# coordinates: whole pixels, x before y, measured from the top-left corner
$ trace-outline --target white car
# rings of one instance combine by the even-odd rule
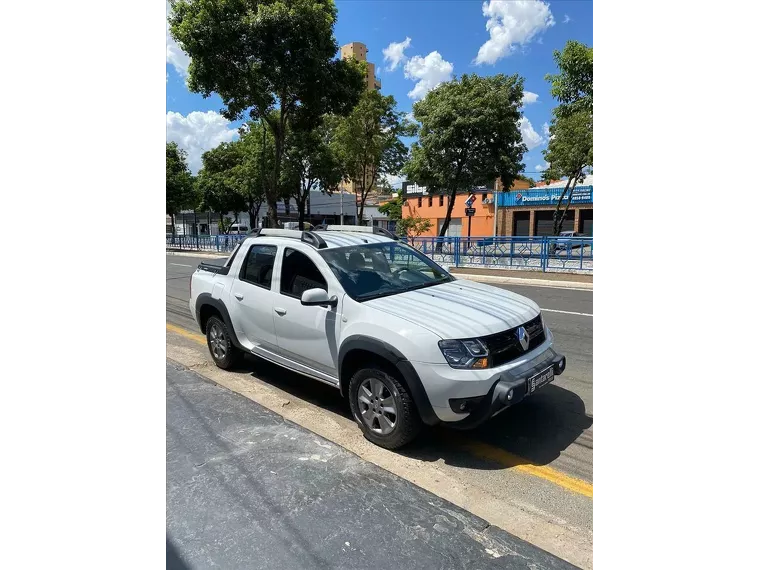
[[[553,338],[536,303],[511,291],[456,278],[385,229],[359,226],[329,226],[315,231],[257,229],[236,248],[223,266],[201,263],[191,279],[190,309],[206,338],[213,361],[223,369],[231,368],[242,354],[249,353],[335,387],[348,400],[354,417],[369,440],[391,450],[410,442],[424,425],[444,424],[470,429],[534,393],[564,371],[567,360],[553,349]]]

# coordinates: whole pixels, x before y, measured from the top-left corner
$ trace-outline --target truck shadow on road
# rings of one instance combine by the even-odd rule
[[[583,400],[572,391],[552,384],[512,408],[505,411],[473,430],[463,431],[441,426],[425,429],[418,439],[396,453],[426,461],[443,460],[446,464],[484,470],[494,470],[507,468],[522,464],[546,465],[557,459],[563,451],[573,444],[581,447],[578,466],[581,478],[592,479],[592,432],[588,431],[594,420],[587,414]],[[241,369],[263,381],[311,404],[353,420],[348,403],[334,388],[248,355]]]

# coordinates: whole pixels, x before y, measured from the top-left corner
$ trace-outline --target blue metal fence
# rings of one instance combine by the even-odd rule
[[[528,237],[496,236],[498,237],[421,237],[404,240],[409,244],[438,263],[456,267],[476,267],[530,270],[548,272],[552,271],[569,272],[593,272],[593,238],[571,238],[540,236]]]
[[[472,267],[529,270],[535,271],[584,273],[593,271],[593,238],[527,237],[498,236],[494,237],[421,237],[403,240],[438,263],[455,267]],[[230,252],[239,243],[245,239],[246,235],[216,235],[212,236],[166,236],[166,249],[200,251]]]

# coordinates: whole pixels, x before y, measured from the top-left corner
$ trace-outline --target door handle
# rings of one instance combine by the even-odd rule
[[[274,310],[275,312],[281,316],[282,316],[286,315],[287,311],[286,309],[280,308],[275,307]]]
[[[239,293],[234,293],[235,298],[236,298],[241,301],[242,301],[244,297],[243,294]]]

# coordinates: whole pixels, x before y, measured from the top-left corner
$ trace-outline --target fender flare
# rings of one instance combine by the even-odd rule
[[[210,306],[217,310],[221,315],[231,336],[232,344],[237,348],[244,350],[236,336],[229,313],[224,303],[219,299],[214,298],[208,293],[202,293],[197,297],[195,306],[196,316],[196,321],[200,326],[201,320],[200,318],[201,310],[204,306]],[[201,332],[205,333],[205,332],[201,325]]]
[[[363,335],[353,335],[344,340],[340,348],[338,359],[338,373],[340,381],[340,393],[345,397],[348,383],[351,379],[342,377],[343,362],[348,353],[354,350],[360,350],[370,352],[393,364],[400,372],[409,390],[423,422],[428,425],[435,425],[440,421],[434,412],[424,387],[415,369],[402,352],[395,347],[381,340]]]

